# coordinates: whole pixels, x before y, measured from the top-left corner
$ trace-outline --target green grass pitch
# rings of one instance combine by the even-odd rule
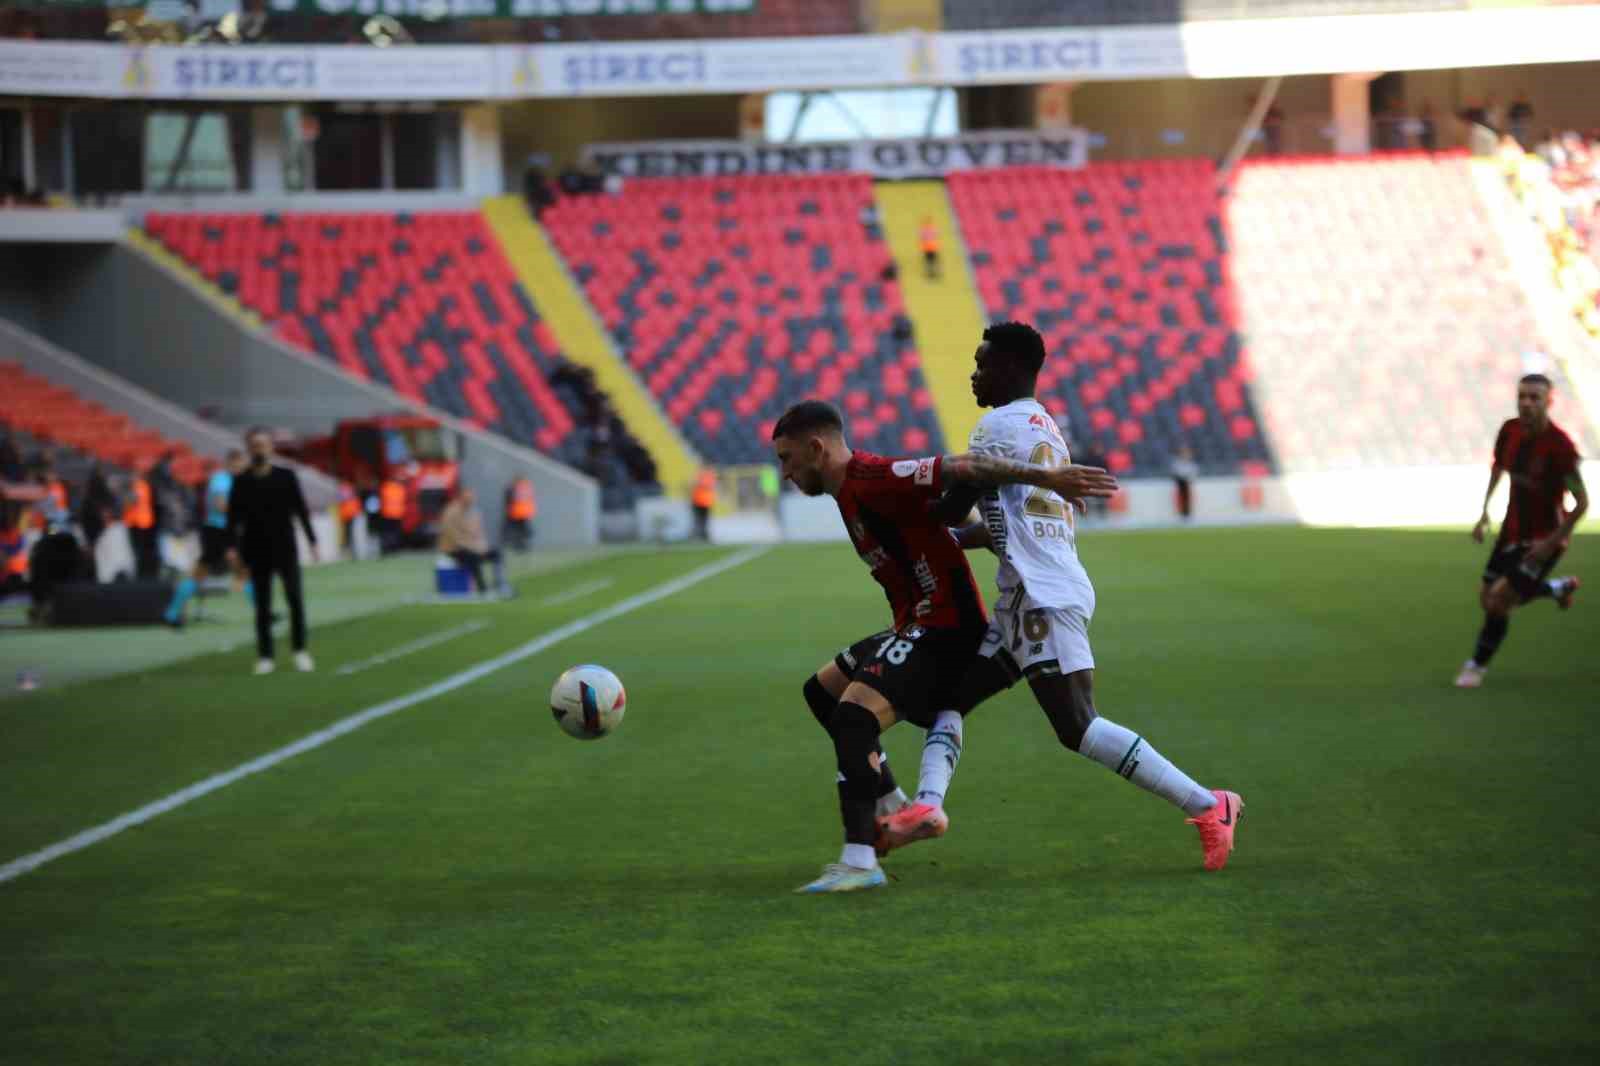
[[[784,548],[0,886],[0,1061],[7,1064],[1020,1063],[1575,1063],[1600,1061],[1600,804],[1595,801],[1596,602],[1564,614],[1545,602],[1520,613],[1482,691],[1450,688],[1476,630],[1475,585],[1485,551],[1458,533],[1216,530],[1085,536],[1081,552],[1097,584],[1097,703],[1204,783],[1239,790],[1249,807],[1228,869],[1204,874],[1195,832],[1168,806],[1058,746],[1025,689],[996,700],[970,719],[946,837],[896,854],[887,890],[833,898],[792,895],[839,847],[831,749],[800,700],[800,682],[841,645],[884,624],[883,600],[845,544]],[[710,550],[616,556],[529,580],[511,604],[455,609],[412,607],[313,631],[321,673],[248,677],[248,653],[198,658],[159,671],[0,701],[0,863],[38,849],[365,708],[429,684],[726,553]],[[545,694],[559,670],[581,660],[608,664],[628,684],[628,719],[614,737],[586,745],[566,738],[551,721]],[[491,626],[376,669],[339,677],[336,667],[477,617]],[[921,734],[901,725],[885,741],[902,781],[914,779]],[[1600,538],[1579,538],[1562,571],[1600,572]],[[542,608],[538,600],[603,575],[615,582],[586,598]]]

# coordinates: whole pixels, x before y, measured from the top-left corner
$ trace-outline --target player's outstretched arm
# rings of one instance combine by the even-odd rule
[[[1112,497],[1119,487],[1116,478],[1101,468],[1075,465],[1049,467],[991,455],[970,452],[944,457],[942,461],[943,476],[947,484],[985,490],[1006,484],[1026,484],[1051,490],[1066,498]]]

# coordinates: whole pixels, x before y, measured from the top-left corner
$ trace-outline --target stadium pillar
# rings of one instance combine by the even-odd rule
[[[497,196],[504,192],[504,176],[501,151],[501,133],[500,112],[495,105],[479,104],[465,107],[461,113],[461,176],[462,192],[481,197]]]
[[[250,189],[253,194],[271,194],[284,192],[285,186],[284,108],[269,106],[250,107],[251,135],[250,170]]]
[[[1380,75],[1376,73],[1343,73],[1332,75],[1330,83],[1330,97],[1335,149],[1336,154],[1367,154],[1370,150],[1370,83]]]

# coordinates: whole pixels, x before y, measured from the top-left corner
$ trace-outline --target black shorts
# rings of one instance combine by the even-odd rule
[[[200,528],[200,562],[210,573],[224,573],[228,568],[227,555],[231,545],[231,539],[226,529],[205,525]]]
[[[1559,549],[1541,562],[1524,564],[1524,558],[1530,545],[1525,543],[1504,546],[1497,544],[1492,551],[1482,576],[1483,583],[1491,584],[1502,577],[1508,578],[1512,586],[1523,599],[1529,599],[1536,593],[1538,584],[1546,580],[1563,555],[1564,549]]]
[[[900,631],[885,630],[856,642],[834,659],[837,666],[853,681],[858,681],[875,690],[892,704],[899,717],[922,728],[930,728],[939,710],[953,709],[960,683],[977,657],[985,631],[968,632],[911,625]]]

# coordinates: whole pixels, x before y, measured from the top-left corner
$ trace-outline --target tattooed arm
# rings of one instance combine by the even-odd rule
[[[1066,498],[1109,497],[1114,495],[1118,488],[1116,478],[1100,468],[1072,465],[1049,467],[986,454],[969,452],[944,457],[941,464],[943,479],[947,488],[954,486],[983,491],[1005,484],[1027,484],[1051,490]]]

